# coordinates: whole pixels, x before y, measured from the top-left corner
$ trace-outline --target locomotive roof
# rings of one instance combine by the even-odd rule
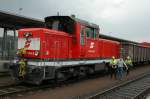
[[[47,16],[49,17],[45,17],[45,21],[51,18],[59,18],[57,17],[62,18],[64,18],[72,20],[72,21],[81,23],[83,25],[94,28],[99,29],[99,26],[93,23],[91,23],[87,21],[80,19],[77,18],[72,16]]]

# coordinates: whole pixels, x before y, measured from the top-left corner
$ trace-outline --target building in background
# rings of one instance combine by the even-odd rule
[[[0,37],[0,58],[1,60],[6,59],[10,59],[10,60],[14,58],[16,51],[15,45],[16,47],[15,42],[17,42],[17,40],[15,41],[13,36],[8,35],[7,37],[6,44],[6,49],[4,51],[4,55],[2,58],[2,50],[3,48],[2,47],[3,43],[2,45],[3,41],[3,39],[4,38]]]

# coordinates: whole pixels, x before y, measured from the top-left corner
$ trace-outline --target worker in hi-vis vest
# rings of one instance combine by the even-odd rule
[[[26,64],[24,59],[21,59],[19,62],[19,77],[25,78],[24,77],[25,73],[26,75],[25,66]]]
[[[112,58],[110,62],[110,75],[112,79],[113,75],[116,79],[116,70],[117,66],[115,65],[117,65],[117,61],[113,55]]]
[[[129,75],[130,71],[133,66],[133,64],[130,56],[127,56],[125,62],[126,65],[128,66],[127,75]]]

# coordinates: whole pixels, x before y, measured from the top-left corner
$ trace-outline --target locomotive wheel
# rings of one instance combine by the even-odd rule
[[[85,77],[87,73],[86,70],[86,68],[84,67],[80,67],[80,72],[79,72],[81,77]]]
[[[42,83],[42,79],[41,81],[36,81],[35,83],[36,85],[40,85]]]
[[[55,76],[56,83],[57,82],[61,82],[67,80],[67,78],[65,74],[66,73],[62,73],[60,70],[56,71]]]
[[[94,74],[94,69],[92,68],[88,68],[88,73],[89,75]]]
[[[37,69],[33,69],[32,72],[32,77],[31,77],[33,81],[36,85],[40,85],[42,83],[43,79],[44,72],[43,69],[35,68]]]

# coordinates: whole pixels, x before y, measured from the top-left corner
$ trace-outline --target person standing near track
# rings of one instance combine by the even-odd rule
[[[19,64],[18,62],[19,66],[19,77],[23,79],[24,79],[24,75],[26,74],[25,70],[26,66],[26,63],[24,59],[20,59]]]
[[[109,72],[112,79],[113,77],[113,75],[116,80],[116,70],[117,66],[115,65],[117,65],[117,61],[113,55],[112,58],[110,62],[110,63],[109,67],[110,65]]]
[[[122,80],[124,75],[124,71],[123,68],[125,67],[127,71],[128,69],[128,68],[123,59],[124,58],[120,58],[117,63],[117,76],[116,76],[118,80]]]
[[[133,66],[133,64],[130,56],[127,56],[126,61],[125,59],[125,64],[128,66],[127,75],[129,75],[130,71]]]

